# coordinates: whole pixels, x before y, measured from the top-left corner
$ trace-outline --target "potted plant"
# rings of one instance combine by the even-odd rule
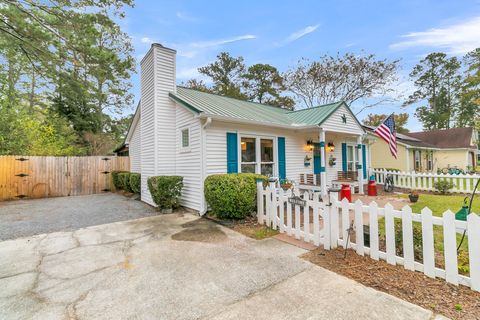
[[[336,160],[338,159],[334,158],[336,157],[330,156],[329,161],[329,165],[331,166],[335,166],[336,164]]]
[[[281,185],[280,183],[282,189],[286,191],[292,187],[293,183],[293,182],[287,179],[285,179],[281,181]]]
[[[415,203],[417,202],[419,197],[419,193],[415,190],[411,190],[408,195],[409,199],[411,203]]]

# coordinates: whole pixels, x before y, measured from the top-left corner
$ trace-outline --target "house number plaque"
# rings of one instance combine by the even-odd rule
[[[288,198],[288,203],[295,205],[302,206],[306,206],[306,201],[297,196],[292,197]]]

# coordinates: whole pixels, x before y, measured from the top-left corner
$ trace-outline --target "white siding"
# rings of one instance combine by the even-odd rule
[[[258,126],[252,125],[239,124],[219,122],[214,121],[206,130],[206,175],[225,173],[227,172],[226,159],[226,132],[236,132],[240,135],[268,136],[273,137],[285,137],[286,167],[287,178],[294,180],[298,179],[300,173],[311,172],[313,165],[309,167],[304,167],[304,158],[306,154],[304,148],[307,138],[305,134],[296,132],[292,130],[284,130],[266,127],[259,128]],[[278,175],[278,164],[276,162],[275,175]],[[275,149],[275,158],[278,155]],[[277,157],[274,161],[277,162]]]
[[[226,159],[226,132],[236,132],[240,135],[244,134],[248,135],[281,137],[285,137],[286,157],[286,170],[287,178],[298,182],[300,173],[313,173],[313,153],[304,150],[307,140],[319,141],[319,133],[314,131],[312,132],[297,132],[293,130],[284,130],[266,127],[260,128],[254,125],[249,125],[219,122],[214,121],[206,130],[206,175],[225,173],[227,172]],[[327,185],[330,186],[332,180],[336,180],[338,171],[342,171],[342,155],[341,146],[343,142],[356,146],[356,136],[336,135],[329,132],[326,135],[326,143],[333,142],[335,146],[335,151],[326,153],[326,163]],[[307,154],[312,158],[310,166],[304,167],[304,159]],[[336,157],[336,163],[333,167],[328,164],[330,156]],[[279,175],[277,167],[275,175]],[[274,155],[277,156],[277,150]]]
[[[176,174],[184,178],[184,187],[182,191],[181,205],[199,211],[201,210],[202,192],[201,183],[201,136],[200,132],[201,128],[199,119],[194,118],[193,113],[181,106],[177,106],[176,111],[176,139],[171,139],[176,141]],[[189,128],[189,148],[182,148],[181,130]]]
[[[141,173],[141,128],[140,123],[137,123],[137,124],[133,130],[132,136],[129,145],[130,168],[130,171],[133,172],[137,173]]]
[[[175,125],[176,109],[174,104],[169,98],[169,92],[175,92],[176,87],[175,82],[175,51],[158,45],[154,44],[150,50],[141,62],[141,160],[141,199],[149,204],[154,205],[152,198],[148,190],[147,179],[152,176],[159,175],[171,175],[175,174]]]
[[[147,181],[148,177],[155,175],[156,156],[155,152],[156,148],[155,134],[154,133],[156,128],[155,123],[155,117],[154,74],[154,67],[153,50],[151,50],[141,62],[141,97],[140,112],[141,116],[140,120],[141,128],[140,134],[141,146],[141,200],[149,204],[154,205],[152,198],[148,190]]]
[[[175,174],[175,128],[176,106],[174,102],[169,97],[169,92],[176,92],[175,75],[175,54],[172,50],[158,47],[155,47],[155,100],[156,122],[156,136],[157,158],[157,170],[156,175],[171,175]]]
[[[346,107],[342,105],[326,120],[320,126],[327,131],[334,132],[340,132],[359,135],[364,133],[364,131],[355,118]],[[347,120],[345,125],[342,118],[344,114]]]

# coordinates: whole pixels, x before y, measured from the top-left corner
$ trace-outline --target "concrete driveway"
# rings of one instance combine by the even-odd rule
[[[349,319],[432,319],[431,312],[364,286],[304,261],[298,257],[304,250],[273,239],[258,241],[247,238],[240,234],[189,214],[171,214],[95,226],[68,232],[59,232],[0,242],[0,319]]]
[[[125,220],[129,220],[153,215],[157,214],[153,208],[143,203],[119,194],[111,193],[104,193],[92,195],[38,199],[0,202],[0,240],[4,240],[57,231],[65,231],[78,229],[84,227]]]

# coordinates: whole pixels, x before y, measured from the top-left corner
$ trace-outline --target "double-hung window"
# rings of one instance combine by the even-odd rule
[[[181,139],[180,145],[181,143],[181,149],[187,152],[190,147],[190,133],[189,128],[186,128],[181,130],[180,141]]]
[[[241,160],[240,171],[243,173],[256,173],[268,176],[273,176],[274,174],[275,163],[274,150],[274,141],[273,139],[257,137],[246,137],[241,137],[240,146],[241,144]]]
[[[428,171],[432,171],[433,169],[433,151],[427,151],[427,169]]]
[[[420,171],[422,166],[421,163],[421,151],[419,150],[414,150],[414,170],[416,171]]]
[[[356,151],[356,147],[352,145],[347,145],[347,167],[347,171],[357,171],[358,160],[357,157]]]

